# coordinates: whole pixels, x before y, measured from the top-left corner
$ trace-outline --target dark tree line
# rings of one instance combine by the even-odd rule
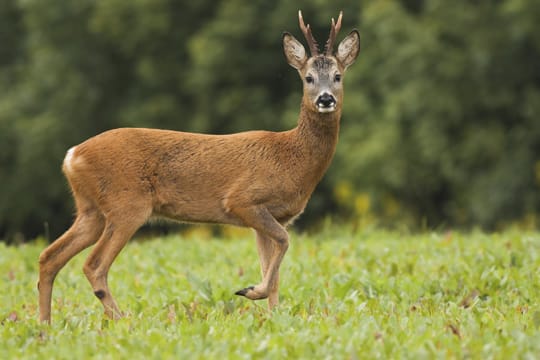
[[[18,234],[27,239],[48,232],[52,238],[69,226],[74,208],[60,168],[66,149],[106,129],[125,126],[152,127],[211,133],[225,133],[255,129],[284,130],[295,126],[302,87],[295,71],[287,66],[281,50],[281,32],[286,29],[301,38],[296,16],[300,7],[318,39],[326,39],[330,18],[344,10],[343,33],[356,26],[361,32],[362,51],[357,62],[347,74],[341,138],[334,164],[317,191],[300,223],[306,226],[329,214],[352,221],[376,221],[386,224],[404,223],[414,227],[420,224],[492,228],[511,222],[532,223],[540,211],[540,5],[539,1],[514,0],[482,1],[405,0],[316,2],[267,1],[79,0],[3,0],[0,4],[0,237],[11,242]]]

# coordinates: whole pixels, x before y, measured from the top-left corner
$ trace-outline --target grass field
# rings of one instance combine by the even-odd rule
[[[293,235],[291,246],[282,266],[281,306],[270,314],[266,309],[266,302],[254,302],[233,296],[234,291],[260,281],[255,242],[249,232],[217,240],[197,233],[187,238],[176,236],[129,243],[113,266],[110,275],[111,289],[127,318],[114,322],[103,319],[101,304],[95,298],[82,272],[84,253],[75,258],[58,276],[53,297],[53,324],[47,327],[37,321],[37,257],[45,243],[8,247],[0,244],[0,359],[59,359],[158,359],[297,358],[312,359],[431,358],[484,359],[538,358],[540,352],[540,234],[514,231],[489,235],[478,232],[410,235],[374,230],[355,233],[331,227],[314,235]]]

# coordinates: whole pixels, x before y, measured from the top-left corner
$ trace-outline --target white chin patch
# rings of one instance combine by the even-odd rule
[[[336,109],[335,105],[329,107],[319,106],[317,107],[319,112],[322,113],[327,113],[335,111]]]

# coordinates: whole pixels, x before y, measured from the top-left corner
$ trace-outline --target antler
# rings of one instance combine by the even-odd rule
[[[328,40],[327,41],[325,47],[325,53],[327,56],[331,56],[333,51],[334,42],[336,38],[336,36],[339,31],[341,27],[341,22],[343,13],[341,10],[340,12],[337,23],[334,22],[334,18],[332,18],[332,23]]]
[[[309,24],[306,26],[303,20],[303,19],[301,11],[300,9],[298,13],[300,27],[305,37],[307,42],[310,49],[311,55],[312,57],[315,56],[319,55],[319,50],[318,45],[312,34],[311,29]]]

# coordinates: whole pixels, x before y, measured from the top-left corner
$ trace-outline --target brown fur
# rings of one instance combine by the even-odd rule
[[[253,131],[227,135],[209,135],[150,129],[128,128],[111,130],[96,136],[70,149],[64,161],[63,169],[71,187],[77,208],[77,216],[71,228],[42,252],[40,259],[39,299],[41,321],[50,321],[52,286],[57,273],[75,255],[85,248],[95,245],[84,266],[84,272],[109,317],[116,318],[122,316],[108,288],[107,275],[112,262],[137,229],[152,217],[163,217],[180,221],[229,224],[254,228],[256,235],[263,279],[259,285],[236,292],[251,299],[268,299],[270,309],[278,303],[279,266],[288,246],[287,226],[303,211],[315,187],[329,166],[337,145],[343,95],[341,83],[333,84],[334,75],[331,71],[343,73],[357,56],[358,44],[345,51],[346,55],[355,52],[352,61],[323,55],[309,59],[296,48],[293,54],[287,50],[289,45],[298,46],[298,42],[290,34],[284,34],[285,53],[290,64],[297,68],[302,78],[309,72],[321,85],[306,83],[297,128],[283,132]],[[320,113],[314,104],[322,86],[335,97],[337,106],[333,112]],[[358,34],[353,32],[349,37],[358,42]],[[319,66],[323,59],[326,66]]]

